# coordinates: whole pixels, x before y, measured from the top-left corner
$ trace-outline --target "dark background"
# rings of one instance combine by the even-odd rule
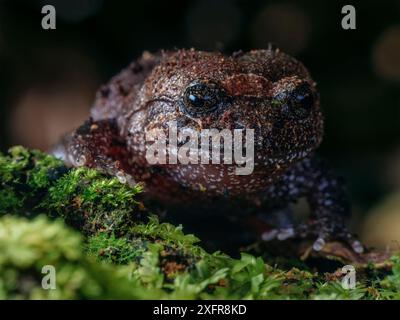
[[[275,42],[280,48],[297,57],[308,67],[318,84],[326,119],[325,141],[319,151],[347,178],[354,205],[354,225],[367,239],[379,228],[387,239],[380,240],[381,235],[373,236],[371,241],[379,245],[400,238],[400,197],[396,196],[400,185],[400,1],[251,1],[229,0],[181,1],[177,0],[153,1],[103,1],[99,0],[19,1],[0,0],[0,150],[5,151],[10,145],[19,144],[45,150],[65,132],[79,125],[87,116],[96,88],[144,51],[188,47],[210,50],[221,50],[228,53],[240,49],[265,48],[269,41]],[[41,26],[41,7],[46,4],[53,4],[57,11],[57,30],[43,30]],[[341,7],[346,4],[354,4],[357,14],[357,30],[343,30],[341,26]],[[374,216],[385,217],[376,220]],[[394,228],[391,234],[387,228]],[[370,218],[361,217],[370,214]]]

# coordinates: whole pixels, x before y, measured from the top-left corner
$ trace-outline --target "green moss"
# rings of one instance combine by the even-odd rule
[[[121,298],[144,298],[148,297],[144,288],[130,277],[131,267],[119,267],[97,263],[83,254],[83,243],[80,235],[66,228],[61,221],[50,222],[44,217],[39,217],[29,221],[25,219],[6,216],[0,219],[0,299],[54,299]],[[56,289],[44,290],[41,285],[43,277],[42,268],[47,265],[54,266],[56,271]]]
[[[10,149],[8,155],[0,155],[0,181],[1,185],[0,194],[0,215],[11,213],[18,215],[34,215],[36,205],[40,203],[47,190],[60,175],[68,170],[60,160],[35,150],[29,151],[21,147],[15,147]]]
[[[393,263],[392,272],[393,273],[385,277],[382,281],[378,281],[377,285],[378,285],[380,289],[377,293],[378,297],[382,299],[393,299],[400,300],[400,256],[396,255],[391,258]]]
[[[137,219],[140,214],[140,204],[135,199],[135,195],[142,191],[140,186],[132,188],[120,183],[117,178],[106,177],[96,170],[85,168],[80,168],[71,170],[65,167],[61,161],[38,151],[29,151],[21,147],[13,147],[7,155],[0,155],[0,179],[1,183],[0,196],[0,215],[11,214],[26,216],[34,216],[43,213],[50,217],[61,217],[70,225],[87,235],[96,233],[100,231],[110,231],[121,234],[127,231]]]
[[[170,277],[164,272],[162,260],[166,246],[160,243],[149,243],[138,251],[134,248],[130,248],[130,242],[104,233],[91,237],[85,245],[82,236],[66,227],[61,220],[51,221],[42,216],[30,220],[5,215],[0,221],[0,298],[15,299],[94,299],[98,298],[145,299],[304,299],[378,299],[398,298],[400,263],[398,257],[394,259],[394,272],[383,279],[368,287],[362,283],[354,290],[345,290],[338,281],[323,281],[323,276],[294,268],[288,271],[280,270],[265,264],[262,259],[243,253],[240,259],[233,259],[226,255],[219,253],[210,254],[206,253],[190,268],[184,268]],[[56,290],[45,290],[40,286],[43,278],[42,269],[46,264],[56,267]],[[114,261],[112,250],[117,250],[121,260]],[[102,250],[110,250],[109,254],[96,254]]]
[[[130,240],[124,237],[115,237],[115,234],[100,233],[100,234],[90,237],[86,246],[87,253],[97,259],[116,264],[127,264],[134,261],[138,262],[143,257],[147,244],[139,238],[134,240]]]
[[[151,241],[157,241],[166,244],[172,248],[177,250],[181,250],[183,253],[198,257],[204,257],[205,252],[202,248],[196,245],[200,240],[192,234],[184,234],[182,230],[183,229],[182,225],[177,226],[167,223],[160,223],[157,217],[158,216],[150,215],[147,223],[138,223],[129,230],[130,234],[134,234],[141,237],[143,239],[148,239]]]
[[[135,195],[141,191],[140,187],[132,188],[120,183],[117,178],[108,178],[101,174],[96,170],[84,168],[79,168],[70,171],[62,177],[48,189],[48,194],[36,208],[38,210],[46,211],[55,216],[63,217],[67,223],[80,230],[87,235],[96,233],[100,231],[113,232],[120,234],[125,233],[133,224],[140,213],[140,205],[135,199]]]
[[[148,214],[136,199],[142,188],[123,185],[115,178],[107,177],[95,170],[84,168],[68,169],[60,161],[38,151],[29,151],[21,147],[15,147],[6,155],[0,155],[0,298],[15,299],[90,299],[105,298],[140,299],[164,299],[168,298],[193,299],[400,299],[400,257],[392,257],[392,270],[385,273],[376,271],[373,265],[369,266],[368,277],[359,277],[356,289],[346,290],[341,286],[340,277],[310,272],[301,261],[291,261],[286,265],[295,267],[282,270],[267,264],[262,258],[244,252],[238,260],[219,252],[207,253],[199,244],[199,240],[194,236],[183,233],[183,227],[160,222],[157,217]],[[57,272],[57,290],[44,290],[41,286],[43,275],[41,271],[44,265],[53,265]]]

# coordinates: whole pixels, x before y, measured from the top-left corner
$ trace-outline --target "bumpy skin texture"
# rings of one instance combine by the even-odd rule
[[[266,241],[275,237],[282,240],[294,236],[315,238],[314,249],[320,250],[326,241],[336,239],[349,243],[355,251],[361,252],[362,247],[345,228],[343,219],[349,212],[349,205],[343,185],[323,161],[314,157],[313,152],[321,142],[323,134],[323,120],[316,86],[306,68],[292,57],[271,46],[269,49],[234,53],[231,57],[220,53],[191,50],[172,51],[155,54],[146,53],[99,90],[92,110],[91,119],[70,135],[66,136],[55,152],[72,165],[95,167],[108,173],[117,175],[123,182],[144,182],[146,190],[146,196],[188,219],[211,219],[220,214],[227,216],[257,215],[275,227],[262,235]],[[249,175],[234,175],[235,164],[180,164],[150,165],[145,157],[146,151],[145,133],[156,128],[166,133],[171,122],[176,122],[179,130],[198,132],[202,129],[255,129],[255,164],[253,173]],[[312,213],[309,223],[294,227],[290,217],[290,204],[302,197],[307,198]],[[212,93],[213,99],[202,104],[206,100],[196,99],[201,104],[191,104],[189,94],[194,92],[202,97],[193,87]],[[178,141],[179,146],[186,141]]]

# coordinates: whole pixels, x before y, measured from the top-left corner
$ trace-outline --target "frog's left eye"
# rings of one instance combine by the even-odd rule
[[[224,91],[216,84],[212,82],[201,82],[197,81],[191,83],[185,90],[182,99],[181,103],[182,109],[190,115],[196,117],[198,117],[206,115],[217,109],[225,99],[226,95]]]
[[[282,111],[288,118],[301,120],[309,116],[314,106],[315,101],[313,91],[308,83],[304,83],[291,90],[286,90],[280,93],[274,97],[274,100],[278,102],[278,104],[282,106]]]
[[[298,118],[303,118],[307,117],[310,113],[313,107],[314,103],[314,96],[310,86],[308,83],[306,83],[296,88],[292,94],[292,111],[296,116]]]

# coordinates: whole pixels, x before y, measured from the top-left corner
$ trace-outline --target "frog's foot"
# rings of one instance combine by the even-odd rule
[[[116,176],[121,183],[132,185],[136,184],[132,176],[124,170],[127,166],[129,160],[129,156],[124,145],[119,140],[118,131],[115,122],[110,120],[103,120],[96,122],[91,119],[87,121],[73,133],[64,137],[60,143],[54,147],[51,153],[58,158],[62,159],[68,165],[76,167],[84,166],[97,169],[107,175]]]
[[[270,241],[276,239],[282,241],[290,238],[295,235],[295,229],[293,225],[293,218],[292,211],[289,206],[273,210],[267,214],[260,214],[258,217],[267,225],[267,230],[262,230],[261,237],[264,241]]]
[[[276,228],[263,232],[261,236],[262,240],[266,241],[270,241],[276,239],[282,241],[286,240],[295,236],[295,228],[291,226],[286,226],[288,227],[276,229],[278,228]]]
[[[77,167],[85,166],[96,169],[101,172],[107,175],[114,176],[123,184],[127,184],[131,186],[137,185],[134,179],[130,174],[126,173],[121,164],[121,162],[110,157],[102,155],[94,154],[87,150],[81,149],[80,152],[72,161],[75,161],[74,165]]]
[[[291,226],[291,225],[279,228],[270,229],[262,233],[261,238],[265,241],[271,241],[275,239],[282,241],[292,238],[309,239],[315,239],[312,247],[316,251],[321,251],[328,242],[338,241],[350,246],[355,253],[363,253],[364,248],[360,241],[353,234],[348,231],[343,222],[339,221],[333,223],[328,220],[322,219],[316,219],[300,225],[296,227]]]
[[[321,219],[310,220],[309,222],[299,225],[296,229],[294,237],[307,238],[312,238],[316,239],[313,244],[313,249],[316,251],[320,251],[324,248],[325,244],[329,242],[336,241],[342,242],[350,246],[353,250],[355,252],[359,254],[363,253],[364,247],[354,234],[348,231],[348,230],[342,221],[332,221],[329,219],[319,218]]]

